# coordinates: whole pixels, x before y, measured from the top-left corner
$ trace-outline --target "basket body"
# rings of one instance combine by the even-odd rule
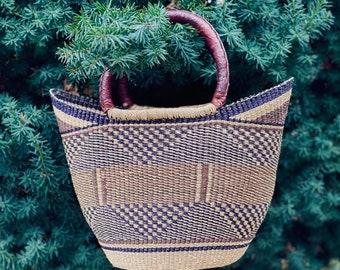
[[[200,269],[218,267],[233,263],[242,256],[253,239],[266,214],[273,194],[284,122],[286,116],[292,85],[292,79],[258,94],[218,109],[216,114],[197,118],[134,121],[130,120],[111,121],[101,110],[97,101],[87,98],[73,95],[60,90],[51,90],[52,103],[58,123],[73,183],[83,214],[107,257],[114,266],[126,269]]]

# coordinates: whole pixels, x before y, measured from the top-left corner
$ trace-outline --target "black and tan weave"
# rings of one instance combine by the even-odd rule
[[[141,120],[112,120],[101,110],[98,101],[70,94],[58,89],[51,90],[52,101],[61,134],[75,190],[83,213],[108,258],[113,265],[125,269],[170,269],[201,269],[223,266],[233,263],[243,255],[256,233],[265,216],[273,194],[284,122],[291,93],[292,79],[256,95],[222,107],[212,114],[196,118]]]

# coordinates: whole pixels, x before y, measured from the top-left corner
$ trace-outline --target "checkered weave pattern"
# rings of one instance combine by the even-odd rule
[[[194,118],[143,120],[111,120],[101,111],[98,101],[85,97],[73,95],[58,89],[51,90],[51,96],[75,190],[83,213],[103,250],[112,264],[117,267],[136,270],[141,269],[200,269],[218,267],[230,264],[239,259],[247,249],[265,217],[273,194],[280,151],[282,134],[293,82],[291,79],[273,88],[223,107],[213,114]]]

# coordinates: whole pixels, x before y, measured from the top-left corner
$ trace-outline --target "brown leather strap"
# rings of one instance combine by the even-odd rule
[[[217,83],[213,97],[211,102],[219,108],[223,106],[226,100],[227,93],[229,85],[229,68],[227,56],[222,42],[218,34],[210,23],[202,17],[188,11],[180,10],[168,10],[168,15],[171,22],[176,23],[187,23],[191,25],[198,30],[200,34],[204,39],[207,47],[211,53],[213,57],[216,64],[217,71],[218,77]]]
[[[114,104],[113,104],[111,91],[112,87],[113,80],[113,76],[107,68],[106,68],[102,75],[101,74],[100,85],[100,103],[102,110],[106,113],[109,109],[114,108]]]
[[[128,108],[132,106],[134,104],[131,98],[129,97],[128,92],[128,80],[126,75],[119,79],[118,84],[118,91],[122,104],[124,108]]]
[[[218,34],[210,23],[202,17],[188,11],[180,10],[167,10],[170,22],[175,23],[181,23],[185,24],[188,23],[198,30],[200,35],[204,38],[207,47],[211,53],[215,61],[218,75],[217,83],[214,94],[211,101],[218,109],[223,106],[226,100],[229,84],[229,68],[227,56],[222,42]],[[100,89],[100,103],[104,112],[106,112],[110,109],[114,108],[114,105],[112,101],[111,90],[113,77],[107,69],[101,76]],[[119,80],[119,94],[122,100],[124,107],[129,107],[134,104],[128,95],[128,85],[126,75]]]

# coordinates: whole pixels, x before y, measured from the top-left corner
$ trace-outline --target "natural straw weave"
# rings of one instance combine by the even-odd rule
[[[242,256],[253,239],[268,210],[274,188],[284,122],[286,116],[293,80],[291,79],[284,83],[258,94],[217,109],[214,113],[194,118],[134,120],[111,120],[101,109],[98,101],[86,97],[78,96],[57,89],[51,90],[51,96],[75,190],[83,213],[108,258],[113,265],[125,269],[144,270],[166,269],[171,270],[212,268],[231,264]]]

